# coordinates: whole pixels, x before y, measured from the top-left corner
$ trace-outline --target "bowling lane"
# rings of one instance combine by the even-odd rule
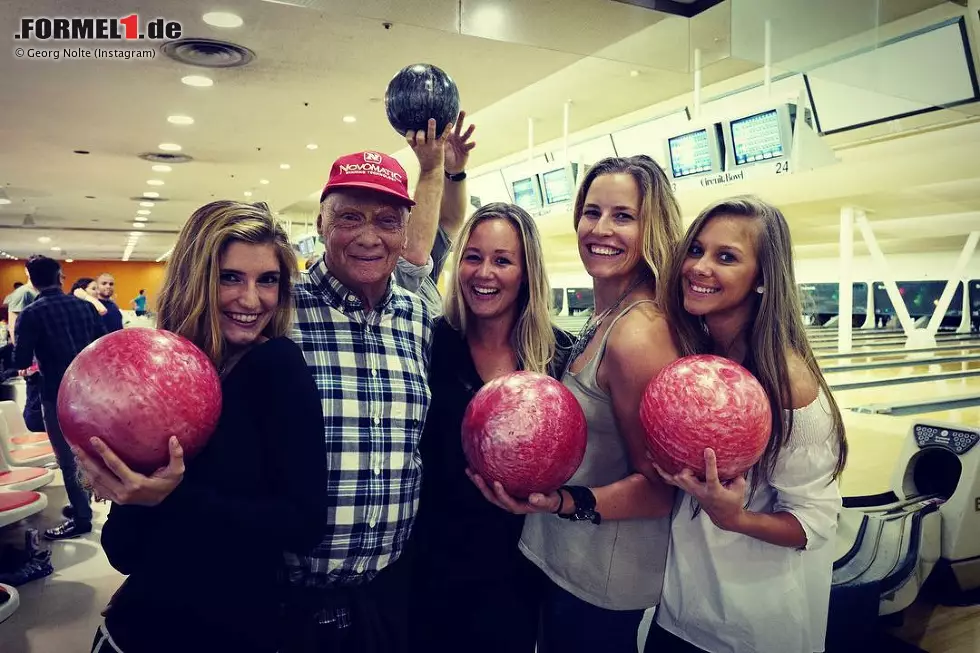
[[[829,353],[815,354],[817,361],[823,366],[828,366],[858,362],[897,360],[918,357],[942,357],[980,354],[980,343],[973,345],[958,347],[939,347],[930,349],[910,350],[899,348],[870,349],[865,351],[855,351],[847,354]]]
[[[947,397],[954,397],[969,394],[980,394],[980,376],[954,379],[915,382],[906,384],[833,391],[833,395],[842,409],[853,407],[890,402],[904,402],[918,400],[932,400]]]
[[[903,348],[907,339],[903,336],[895,338],[856,341],[852,342],[852,351],[871,351],[883,349],[892,349]],[[975,345],[980,344],[980,339],[974,337],[936,337],[937,346],[962,345]],[[829,354],[836,353],[838,344],[835,340],[824,342],[810,342],[812,348],[816,354]]]
[[[975,428],[980,425],[980,406],[969,406],[971,407],[958,408],[945,411],[939,411],[908,416],[914,419],[931,419],[948,422],[967,425]]]
[[[875,369],[847,370],[843,371],[826,373],[825,377],[830,385],[855,382],[870,381],[900,377],[908,377],[947,372],[975,370],[980,371],[980,359],[970,361],[942,363],[932,363],[926,362],[897,367],[891,367]],[[907,386],[903,385],[899,387],[892,386],[893,393],[904,393]]]

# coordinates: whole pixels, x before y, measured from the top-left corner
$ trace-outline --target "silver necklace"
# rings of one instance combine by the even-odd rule
[[[614,304],[597,316],[593,314],[582,328],[579,333],[576,340],[571,349],[563,371],[562,376],[566,373],[573,363],[585,350],[598,330],[604,320],[617,309],[628,296],[634,290],[646,279],[646,275],[642,275],[629,286]]]

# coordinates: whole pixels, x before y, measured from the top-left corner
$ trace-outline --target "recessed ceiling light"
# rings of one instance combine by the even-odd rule
[[[153,186],[161,186],[165,184],[166,183],[162,180],[154,179],[147,180],[146,184]]]
[[[252,196],[252,192],[250,191],[245,191],[243,196],[250,197]]]
[[[183,84],[194,87],[209,87],[213,85],[213,80],[208,77],[200,75],[190,75],[182,78],[181,80]]]
[[[149,219],[145,216],[137,216],[133,218],[135,219],[134,220],[138,222],[145,222]]]
[[[351,115],[347,115],[342,118],[343,122],[348,123],[352,123],[356,122],[356,117]]]
[[[151,169],[156,172],[168,172],[172,171],[171,166],[160,164],[152,165]]]
[[[242,18],[234,14],[226,12],[210,12],[203,15],[203,21],[211,26],[223,28],[233,28],[240,27],[243,23]]]
[[[65,261],[66,263],[70,263],[74,262],[74,259],[70,258],[66,258]]]
[[[633,77],[638,77],[640,74],[641,73],[637,70],[631,70],[630,72],[630,76]]]
[[[140,229],[145,228],[146,225],[142,223],[138,222],[135,222],[131,225],[135,228]]]
[[[145,197],[152,198],[157,198],[159,197],[159,193],[154,191],[145,191],[141,194]]]
[[[46,236],[43,236],[38,238],[38,242],[45,244],[51,242],[51,238]]]
[[[259,183],[263,185],[265,185],[269,184],[269,180],[265,179],[261,179]]]
[[[311,143],[306,146],[308,150],[314,150],[318,149],[318,145],[314,143]]]
[[[144,209],[142,209],[135,212],[139,215],[150,215],[152,211]]]
[[[183,115],[170,115],[167,119],[169,123],[177,125],[189,125],[194,124],[194,120],[192,117]]]
[[[179,144],[171,143],[162,143],[158,145],[159,149],[163,151],[179,151],[183,148]]]
[[[129,235],[137,238],[142,235],[140,232],[132,231],[134,232],[129,232]]]
[[[290,164],[286,163],[282,163],[279,167],[283,170],[287,170],[290,169]]]
[[[145,207],[151,208],[155,205],[154,204],[153,202],[143,201],[139,203],[140,206]]]
[[[5,205],[10,204],[12,203],[10,199],[6,198],[0,198],[0,205]]]
[[[52,246],[50,249],[55,252],[59,252],[63,249],[59,246]]]

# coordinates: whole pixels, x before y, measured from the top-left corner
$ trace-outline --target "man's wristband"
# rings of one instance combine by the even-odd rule
[[[445,175],[447,179],[454,182],[458,182],[462,181],[466,179],[466,172],[462,171],[454,174],[447,171],[445,171]]]

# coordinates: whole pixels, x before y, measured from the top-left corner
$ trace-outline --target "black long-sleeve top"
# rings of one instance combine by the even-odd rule
[[[102,544],[111,565],[129,577],[114,598],[106,620],[108,630],[120,648],[128,653],[167,651],[275,651],[280,629],[280,574],[285,550],[306,553],[319,543],[325,530],[327,486],[326,455],[320,395],[298,346],[287,338],[277,338],[255,346],[244,355],[222,382],[223,404],[219,424],[204,450],[187,464],[183,481],[159,506],[151,507],[113,505],[102,531]]]

